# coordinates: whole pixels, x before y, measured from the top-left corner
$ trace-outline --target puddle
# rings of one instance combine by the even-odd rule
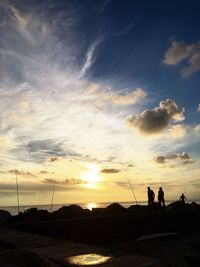
[[[81,254],[83,255],[72,256],[67,258],[66,261],[71,264],[76,265],[80,265],[84,266],[95,265],[102,264],[108,261],[111,257],[107,256],[105,256],[98,254]]]

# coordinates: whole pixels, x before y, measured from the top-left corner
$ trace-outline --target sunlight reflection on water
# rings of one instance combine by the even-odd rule
[[[83,255],[79,255],[70,257],[67,258],[67,262],[71,264],[78,265],[88,266],[89,265],[95,265],[102,264],[108,261],[111,257],[107,256],[105,256],[97,254],[81,254]]]
[[[87,206],[88,209],[92,211],[93,208],[97,208],[97,204],[95,203],[88,203]]]

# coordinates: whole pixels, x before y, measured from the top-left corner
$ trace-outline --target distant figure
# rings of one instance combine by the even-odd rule
[[[148,206],[150,207],[154,205],[154,201],[155,195],[153,191],[153,190],[150,189],[150,187],[147,187],[148,202]]]
[[[186,198],[184,194],[182,193],[180,197],[180,200],[184,205],[185,203]]]
[[[160,208],[162,207],[165,208],[165,205],[164,192],[162,189],[162,187],[160,187],[158,193],[158,200]]]

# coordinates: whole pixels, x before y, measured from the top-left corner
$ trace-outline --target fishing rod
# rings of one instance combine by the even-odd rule
[[[137,206],[138,204],[134,190],[132,185],[128,177],[127,179],[132,192],[134,198],[136,203]]]
[[[50,208],[50,212],[52,212],[53,206],[54,196],[55,192],[56,178],[54,181],[52,195]]]
[[[17,170],[15,170],[16,180],[16,190],[17,198],[17,202],[18,216],[19,214],[20,209],[19,198],[19,192],[18,181]]]

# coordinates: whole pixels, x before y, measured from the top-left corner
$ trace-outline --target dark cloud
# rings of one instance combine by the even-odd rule
[[[154,157],[154,161],[157,163],[162,164],[164,164],[166,159],[164,156],[156,156],[158,157]]]
[[[39,172],[42,174],[47,174],[48,172],[43,170]]]
[[[81,154],[75,152],[68,148],[64,147],[63,143],[59,141],[51,139],[45,139],[43,140],[39,140],[29,141],[21,146],[11,150],[11,152],[17,156],[19,160],[27,160],[27,158],[31,161],[36,161],[34,162],[40,163],[45,161],[48,159],[52,162],[56,160],[60,157],[81,157]]]
[[[127,167],[131,167],[130,168],[135,166],[132,164],[128,164]]]
[[[76,179],[74,178],[70,179],[58,180],[50,178],[46,178],[46,179],[41,181],[42,183],[49,184],[54,184],[54,183],[58,185],[71,185],[84,184],[85,182],[80,179]]]
[[[28,152],[32,153],[36,153],[39,151],[44,153],[45,154],[50,156],[56,154],[54,155],[64,156],[65,154],[63,149],[62,148],[62,143],[51,139],[46,139],[48,140],[41,140],[29,141],[26,145],[26,149],[27,147]]]
[[[54,162],[59,160],[59,158],[57,157],[51,157],[47,160],[50,162]]]
[[[190,158],[191,159],[187,159],[183,161],[183,163],[184,165],[191,164],[195,163],[196,161]]]
[[[28,171],[26,171],[20,170],[22,171],[15,169],[11,170],[9,170],[8,173],[16,174],[21,176],[25,176],[34,177],[36,176]]]
[[[186,152],[182,152],[182,153],[173,154],[169,154],[165,156],[158,156],[154,157],[154,161],[157,163],[161,163],[162,164],[166,163],[167,160],[171,160],[169,161],[175,160],[179,160],[183,163],[182,164],[186,165],[187,164],[191,164],[195,163],[195,159],[194,161]],[[173,164],[172,166],[169,167],[172,167],[173,166],[174,168]]]
[[[173,159],[188,160],[192,158],[185,152],[181,152],[183,153],[171,154],[166,155],[166,159]]]
[[[104,168],[106,169],[102,169],[101,172],[102,173],[107,173],[105,174],[114,173],[118,173],[122,171],[120,169],[108,168]]]
[[[176,154],[178,158],[180,158],[182,160],[187,160],[192,158],[186,153],[184,152],[180,154]]]
[[[175,102],[176,101],[168,99],[165,101],[161,101],[159,105],[159,107],[157,107],[151,110],[145,110],[141,113],[136,116],[129,116],[126,120],[129,126],[138,130],[142,133],[147,135],[160,133],[161,132],[165,129],[166,129],[170,122],[173,121],[180,121],[184,119],[184,109],[182,106],[178,106]]]

